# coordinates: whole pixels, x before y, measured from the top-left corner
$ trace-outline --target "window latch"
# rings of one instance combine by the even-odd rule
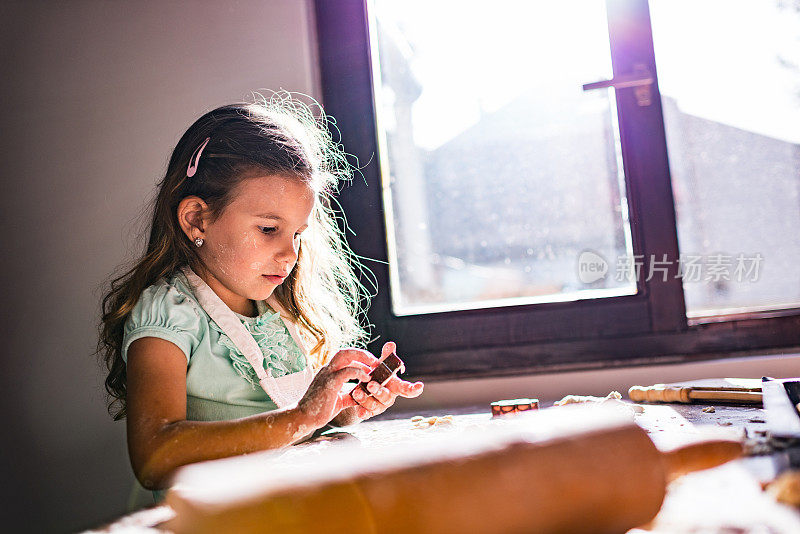
[[[634,93],[638,106],[643,107],[651,105],[652,101],[652,92],[651,88],[655,82],[654,77],[646,65],[642,64],[636,64],[632,73],[615,77],[609,80],[603,80],[582,85],[583,90],[587,91],[612,87],[616,89],[630,88],[634,88]]]

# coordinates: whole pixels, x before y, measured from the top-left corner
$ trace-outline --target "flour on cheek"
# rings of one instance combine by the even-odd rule
[[[258,240],[258,236],[251,232],[245,232],[240,237],[241,250],[243,258],[242,266],[246,264],[253,275],[257,276],[262,274],[266,274],[266,262],[260,261],[251,261],[254,259],[259,259],[259,254],[258,249],[259,245]]]
[[[248,251],[252,252],[258,249],[258,237],[254,233],[248,232],[244,232],[240,238],[240,242],[243,248]]]
[[[212,275],[231,291],[242,294],[247,291],[247,287],[253,284],[252,278],[249,273],[253,272],[247,267],[253,257],[242,253],[243,247],[235,240],[224,239],[224,234],[221,240],[211,240],[208,255],[209,269]]]
[[[231,253],[231,249],[223,243],[219,242],[215,246],[214,253],[212,257],[215,267],[219,269],[220,273],[226,276],[231,276],[230,270],[228,266],[231,262],[230,261],[232,255]]]

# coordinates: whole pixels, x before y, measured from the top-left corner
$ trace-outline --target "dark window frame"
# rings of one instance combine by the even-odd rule
[[[666,282],[657,275],[647,282],[639,281],[638,294],[630,296],[396,317],[391,311],[386,244],[374,109],[366,0],[315,1],[315,9],[323,103],[328,114],[335,117],[342,144],[357,162],[365,163],[356,179],[338,195],[350,228],[347,239],[356,254],[379,261],[365,262],[374,273],[380,288],[368,313],[377,338],[369,347],[374,350],[387,339],[396,341],[412,376],[429,379],[507,375],[576,369],[711,359],[800,347],[800,309],[686,320],[682,283],[677,277],[678,240],[660,97],[655,83],[650,107],[638,107],[632,90],[616,90],[616,97],[634,251],[644,256],[643,274],[649,272],[650,258],[671,260]],[[631,72],[636,64],[643,64],[656,73],[647,0],[608,0],[607,5],[614,76]],[[612,29],[624,24],[625,33]]]

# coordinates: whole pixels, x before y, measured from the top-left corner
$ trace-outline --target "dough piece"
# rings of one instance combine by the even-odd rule
[[[642,406],[622,401],[622,395],[617,391],[612,391],[605,397],[573,395],[568,395],[555,403],[554,406],[562,406],[570,404],[587,404],[621,409],[633,415],[643,413],[644,409]]]
[[[568,395],[553,404],[556,406],[561,406],[569,404],[582,403],[597,403],[609,400],[622,400],[622,395],[617,391],[612,391],[604,398],[593,396]]]
[[[702,412],[709,413],[715,413],[715,409],[713,406],[709,406],[702,409]]]
[[[414,428],[421,429],[437,426],[447,426],[452,425],[454,420],[452,415],[446,415],[444,416],[434,416],[427,418],[420,416],[416,416],[411,419]]]
[[[791,470],[783,473],[767,486],[767,492],[775,498],[779,502],[797,507],[800,507],[800,470]]]

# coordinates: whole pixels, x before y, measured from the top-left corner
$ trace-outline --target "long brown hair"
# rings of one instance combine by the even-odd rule
[[[104,384],[108,394],[108,411],[117,420],[126,417],[126,366],[121,354],[125,323],[144,289],[186,265],[197,271],[203,264],[194,247],[177,223],[177,207],[184,197],[195,195],[207,202],[212,222],[218,219],[230,202],[237,185],[254,172],[295,176],[312,187],[317,196],[308,229],[304,232],[295,268],[275,292],[278,301],[294,318],[305,338],[313,343],[311,363],[316,369],[325,364],[335,350],[344,346],[365,346],[368,334],[363,324],[370,296],[358,277],[370,274],[346,244],[340,224],[344,221],[333,209],[334,195],[340,182],[352,178],[351,169],[340,146],[333,141],[327,127],[327,117],[319,107],[316,115],[310,107],[286,92],[279,92],[267,99],[256,93],[254,103],[238,103],[219,107],[200,117],[183,135],[171,155],[164,178],[160,181],[154,202],[146,251],[123,275],[111,279],[109,288],[102,300],[102,314],[97,351],[109,372]],[[187,180],[186,171],[193,152],[206,138],[211,138],[202,155],[202,163],[193,177]]]

